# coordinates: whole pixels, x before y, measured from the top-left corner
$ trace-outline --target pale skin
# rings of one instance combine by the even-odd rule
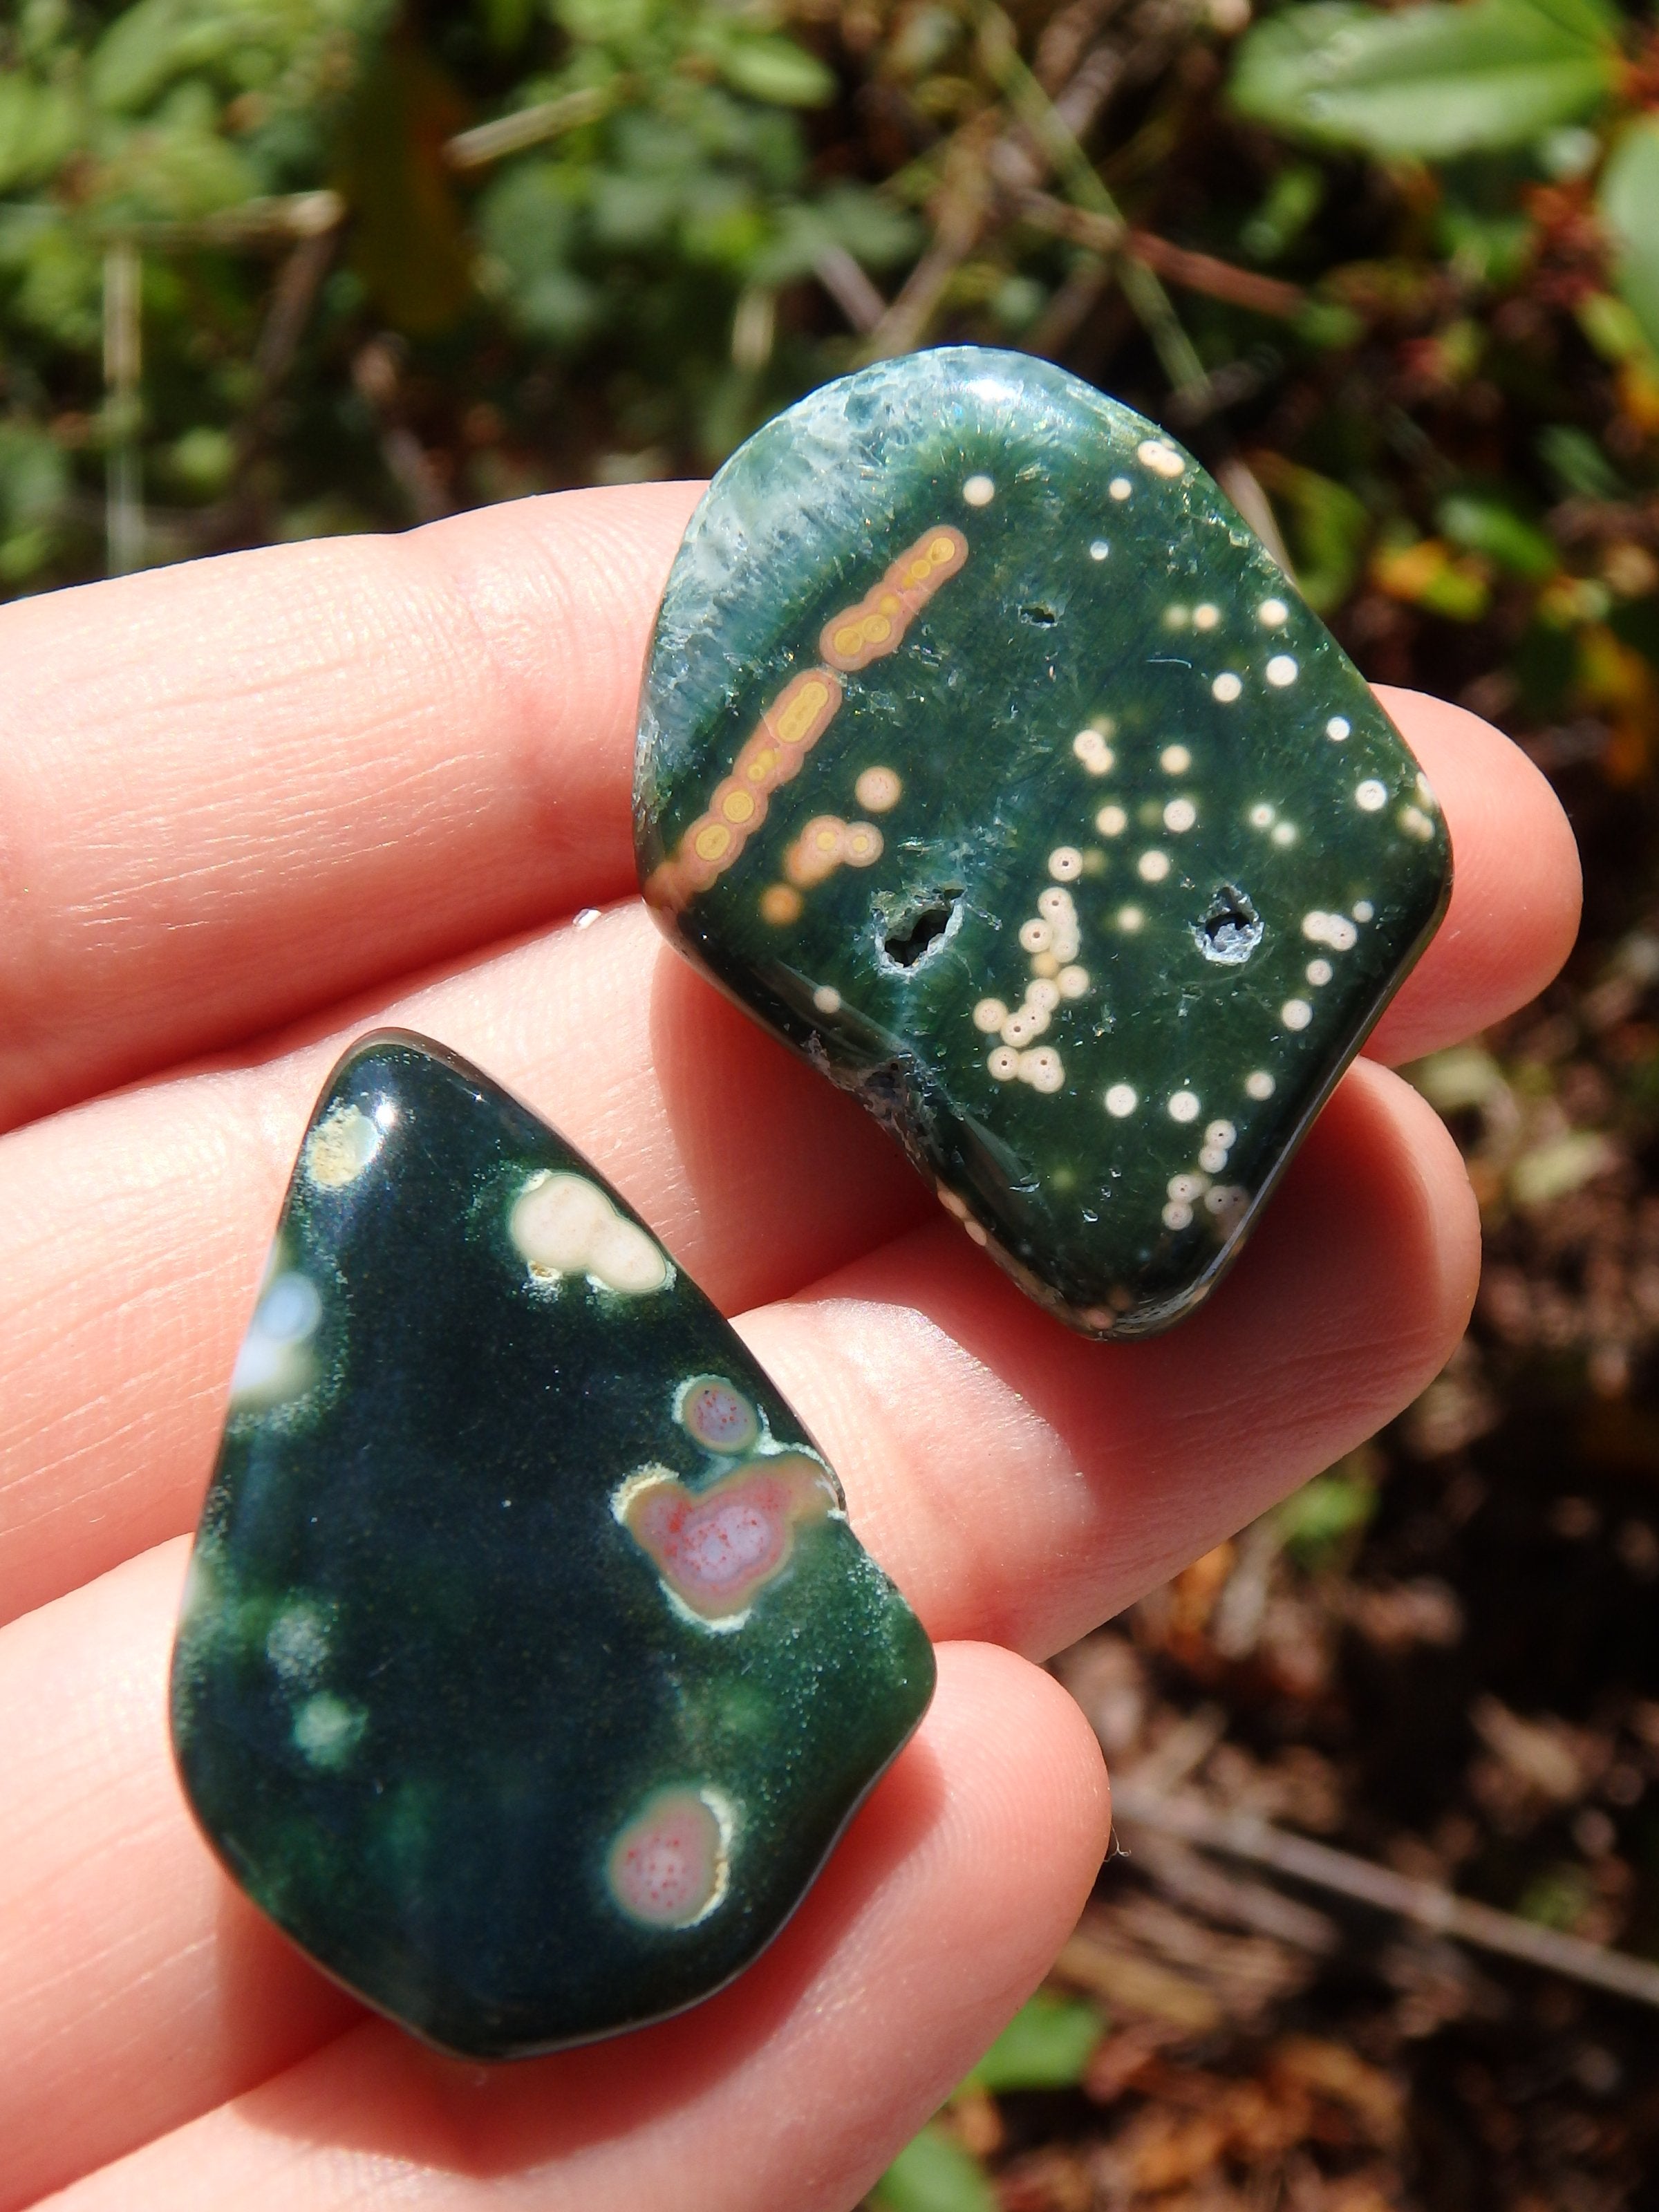
[[[404,2211],[845,2212],[1041,1978],[1090,1891],[1109,1832],[1107,1777],[1085,1721],[1038,1663],[1334,1460],[1411,1401],[1449,1356],[1474,1294],[1479,1225],[1457,1154],[1435,1115],[1388,1066],[1448,1044],[1527,1001],[1565,957],[1578,914],[1577,860],[1556,801],[1518,750],[1464,712],[1411,694],[1385,695],[1445,806],[1458,870],[1447,922],[1309,1139],[1244,1257],[1207,1308],[1154,1342],[1104,1348],[1076,1339],[1024,1300],[945,1215],[872,1122],[722,1000],[665,945],[636,898],[628,806],[635,697],[653,610],[696,488],[668,485],[525,501],[386,538],[284,547],[84,588],[0,610],[0,2212],[61,2190],[73,2212],[322,2212],[393,2202]],[[739,1328],[839,1469],[856,1530],[906,1592],[940,1647],[936,1701],[796,1919],[754,1971],[695,2013],[603,2046],[492,2070],[428,2053],[326,1983],[234,1893],[190,1823],[167,1748],[164,1672],[180,1581],[235,1351],[309,1104],[349,1037],[386,1020],[435,1036],[510,1086],[593,1158]]]

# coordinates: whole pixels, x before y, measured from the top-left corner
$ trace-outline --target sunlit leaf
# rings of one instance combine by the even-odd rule
[[[836,77],[823,62],[791,40],[780,36],[737,37],[722,44],[719,59],[722,76],[733,88],[757,99],[785,106],[816,106],[826,104],[835,94]]]
[[[1104,2032],[1105,2022],[1097,2007],[1085,1999],[1063,1997],[1048,1991],[1038,1991],[1014,2017],[968,2077],[975,2086],[993,2092],[1070,2087],[1079,2081]]]
[[[1436,158],[1528,145],[1549,130],[1590,112],[1611,90],[1620,60],[1614,24],[1596,0],[1468,0],[1468,4],[1431,3],[1385,13],[1352,0],[1314,0],[1314,4],[1291,7],[1254,28],[1239,47],[1231,86],[1232,102],[1248,117],[1291,136],[1388,157]]]
[[[1514,574],[1536,583],[1553,575],[1560,564],[1554,544],[1544,532],[1519,514],[1510,502],[1486,495],[1465,492],[1448,495],[1437,507],[1436,519],[1441,532],[1455,544],[1484,556]]]
[[[998,2199],[978,2162],[940,2125],[931,2123],[900,2153],[871,2196],[870,2203],[877,2212],[998,2212]]]
[[[1659,116],[1650,115],[1632,125],[1617,143],[1604,170],[1599,194],[1600,211],[1613,247],[1619,287],[1650,348],[1659,356]]]
[[[43,179],[69,154],[76,139],[76,105],[64,88],[40,84],[21,72],[0,76],[0,191]]]

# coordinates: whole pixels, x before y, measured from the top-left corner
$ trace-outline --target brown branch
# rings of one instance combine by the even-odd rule
[[[1019,194],[1015,204],[1020,216],[1033,225],[1106,257],[1121,255],[1145,266],[1172,283],[1279,319],[1297,319],[1309,305],[1305,291],[1295,284],[1247,270],[1211,255],[1188,249],[1110,216],[1073,205],[1048,194],[1034,191]]]
[[[1198,1846],[1241,1859],[1403,1918],[1442,1936],[1519,1961],[1659,2009],[1659,1965],[1551,1929],[1282,1829],[1248,1813],[1220,1811],[1190,1796],[1166,1796],[1130,1777],[1115,1783],[1114,1802],[1116,1816]]]

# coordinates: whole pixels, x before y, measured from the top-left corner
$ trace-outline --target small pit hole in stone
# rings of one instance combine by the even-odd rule
[[[960,885],[945,885],[920,896],[891,917],[886,926],[883,941],[887,957],[902,969],[912,969],[927,958],[946,933],[957,915],[963,888]]]
[[[1060,617],[1056,610],[1047,603],[1034,603],[1020,607],[1018,618],[1032,626],[1045,628],[1055,626]]]
[[[1200,921],[1194,926],[1193,933],[1199,949],[1206,958],[1218,964],[1238,965],[1247,961],[1262,939],[1263,924],[1249,897],[1239,887],[1229,884],[1218,887]]]

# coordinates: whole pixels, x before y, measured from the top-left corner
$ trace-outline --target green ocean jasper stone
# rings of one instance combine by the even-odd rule
[[[1155,427],[1048,363],[963,347],[884,362],[821,390],[757,432],[719,472],[694,516],[666,585],[643,689],[634,804],[644,892],[672,936],[725,990],[886,1123],[970,1237],[1067,1322],[1096,1335],[1144,1334],[1179,1319],[1213,1286],[1328,1094],[1432,933],[1449,895],[1450,857],[1442,817],[1411,753],[1361,678],[1206,473]]]
[[[234,1381],[228,1423],[194,1548],[173,1669],[173,1741],[188,1798],[212,1845],[246,1893],[328,1972],[425,2039],[477,2058],[524,2056],[636,2025],[696,2002],[749,1965],[794,1910],[858,1803],[915,1727],[933,1689],[933,1656],[915,1618],[852,1535],[834,1474],[732,1330],[596,1170],[549,1127],[465,1062],[414,1036],[383,1033],[359,1045],[333,1073],[307,1131]]]

